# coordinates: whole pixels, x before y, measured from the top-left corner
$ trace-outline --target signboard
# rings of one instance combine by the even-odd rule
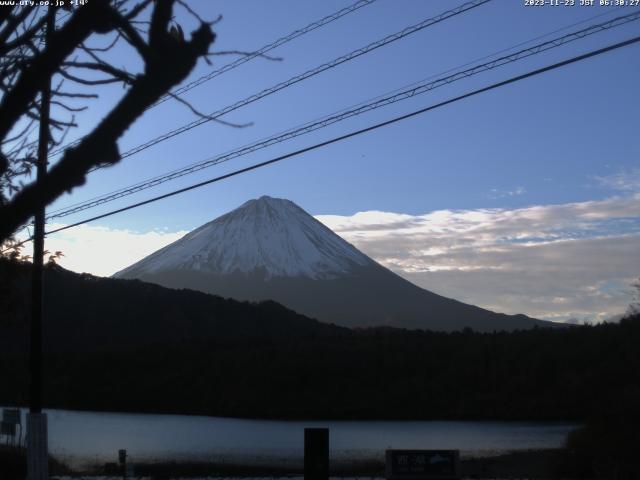
[[[386,450],[386,462],[385,475],[388,480],[417,479],[456,479],[460,478],[459,457],[459,450]]]
[[[4,408],[2,414],[2,421],[8,423],[17,424],[21,424],[21,413],[19,409],[8,409]]]

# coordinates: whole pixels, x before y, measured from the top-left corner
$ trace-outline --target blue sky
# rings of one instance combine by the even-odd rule
[[[496,212],[518,212],[529,215],[536,206],[548,213],[572,204],[584,215],[583,221],[563,223],[494,238],[492,244],[539,242],[553,233],[555,240],[624,238],[624,246],[607,255],[626,255],[640,245],[637,208],[640,143],[638,112],[640,96],[640,46],[636,45],[477,96],[400,123],[252,173],[97,222],[96,230],[175,235],[193,228],[263,194],[291,199],[315,216],[333,216],[335,228],[360,212],[376,211],[418,217],[435,212],[495,212],[485,222],[503,222]],[[226,120],[253,125],[239,130],[211,122],[125,160],[118,165],[92,174],[86,185],[57,201],[51,208],[59,208],[189,164],[342,109],[597,15],[605,15],[552,35],[556,36],[633,11],[633,7],[524,7],[523,1],[495,0],[317,76],[230,114]],[[201,110],[211,112],[378,39],[463,3],[452,1],[380,0],[271,52],[283,61],[256,59],[189,92],[185,97]],[[507,66],[482,74],[187,177],[109,205],[58,220],[67,223],[264,160],[408,112],[511,76],[639,34],[640,20]],[[194,7],[207,19],[222,14],[213,51],[253,50],[352,3],[344,1],[279,1],[194,2]],[[576,275],[574,292],[565,292],[561,298],[577,298],[581,282],[607,292],[618,289],[616,299],[593,315],[596,303],[564,309],[553,307],[537,311],[530,304],[495,301],[507,278],[495,280],[493,291],[477,297],[469,293],[468,280],[483,281],[459,268],[457,277],[443,281],[423,268],[421,278],[406,262],[394,263],[386,252],[377,259],[424,287],[500,310],[569,318],[602,318],[624,307],[623,286],[640,271],[637,261],[603,278],[594,276],[599,267]],[[172,100],[150,111],[126,133],[120,144],[123,151],[194,119],[192,112]],[[101,98],[80,119],[79,135],[93,124],[122,94],[121,87],[104,88]],[[370,254],[377,249],[363,235],[346,237]],[[114,63],[136,67],[133,54],[123,47]],[[188,32],[194,27],[191,19],[179,11],[177,20]],[[202,62],[191,76],[196,78],[212,69]],[[114,265],[131,258],[113,249]],[[595,222],[583,205],[589,205],[601,212]],[[234,56],[217,56],[214,68],[232,60]],[[403,245],[404,250],[418,251],[421,245]],[[581,254],[593,256],[596,249]]]

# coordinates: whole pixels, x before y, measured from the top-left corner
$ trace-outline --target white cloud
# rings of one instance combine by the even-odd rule
[[[540,318],[601,320],[623,311],[630,300],[628,284],[640,275],[640,194],[630,196],[559,205],[534,206],[520,209],[441,210],[415,216],[385,212],[364,212],[349,216],[322,215],[317,218],[370,256],[418,285],[441,294],[498,311],[510,313],[525,313]]]
[[[623,170],[615,174],[604,176],[595,176],[593,177],[601,186],[623,192],[636,192],[640,191],[640,168],[634,168],[636,169]]]
[[[491,189],[487,196],[492,199],[497,199],[522,195],[526,193],[526,188],[519,186],[512,190]]]
[[[631,299],[629,283],[640,276],[640,194],[603,200],[555,205],[540,205],[517,209],[439,210],[420,215],[375,211],[360,212],[351,216],[321,215],[317,218],[371,257],[418,285],[440,294],[497,311],[509,313],[524,313],[535,317],[566,321],[602,320],[624,311]],[[170,232],[165,229],[146,232],[138,232],[85,225],[52,235],[46,239],[46,248],[51,251],[61,250],[65,255],[59,263],[70,270],[108,276],[182,237],[187,231]]]
[[[82,225],[46,237],[45,248],[51,252],[60,251],[65,255],[57,262],[63,267],[76,272],[86,272],[101,276],[108,276],[124,268],[185,235],[186,231],[173,232],[151,231],[142,233],[128,230],[111,229],[107,227],[88,225]],[[32,244],[27,243],[23,253],[31,255]],[[59,224],[50,224],[49,228],[54,229],[65,225]]]

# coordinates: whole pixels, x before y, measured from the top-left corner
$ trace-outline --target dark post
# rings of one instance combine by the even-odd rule
[[[123,480],[126,480],[127,476],[127,453],[125,449],[120,449],[118,453],[119,459],[119,463],[121,467]]]
[[[329,476],[329,428],[305,428],[304,433],[304,480],[328,480]]]
[[[32,294],[30,340],[30,372],[31,376],[30,391],[30,413],[41,413],[42,407],[42,287],[44,244],[45,212],[45,205],[40,204],[34,216],[33,266],[32,277]],[[50,79],[46,79],[44,83],[41,96],[38,151],[37,160],[37,183],[41,182],[46,174],[48,150],[49,120],[51,85]],[[48,38],[52,27],[52,14],[56,11],[51,8],[48,13],[47,32]]]
[[[42,287],[44,244],[45,202],[39,202],[34,218],[33,264],[32,275],[32,296],[30,330],[30,354],[29,359],[30,381],[30,412],[28,422],[28,444],[27,448],[28,464],[27,480],[41,480],[49,478],[48,471],[47,424],[46,414],[42,414]],[[51,87],[51,78],[45,78],[43,82],[41,95],[37,168],[37,177],[36,182],[41,182],[46,174],[47,164],[49,132],[49,122]],[[50,6],[47,12],[46,33],[46,46],[55,27],[55,7]]]

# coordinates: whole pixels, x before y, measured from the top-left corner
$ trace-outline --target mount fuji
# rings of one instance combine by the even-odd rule
[[[350,327],[388,326],[447,331],[459,330],[468,327],[481,331],[523,329],[554,324],[520,315],[507,315],[493,312],[444,297],[418,287],[385,268],[344,240],[291,201],[264,196],[245,203],[238,208],[194,230],[180,239],[115,274],[116,278],[134,278],[172,288],[187,288],[241,300],[274,300],[298,312],[322,321]]]

